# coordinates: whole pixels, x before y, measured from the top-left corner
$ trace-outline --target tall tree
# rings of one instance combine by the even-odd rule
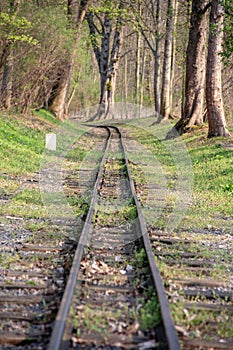
[[[208,137],[221,136],[229,136],[230,134],[227,129],[224,112],[222,93],[221,68],[221,58],[220,53],[222,52],[223,30],[224,9],[221,0],[212,0],[211,7],[210,16],[208,48],[207,68],[206,81],[206,91],[207,113],[208,122],[209,128],[208,133]]]
[[[75,34],[73,46],[68,60],[62,66],[52,90],[48,103],[49,110],[59,119],[63,119],[67,114],[66,105],[67,98],[70,85],[71,78],[75,62],[76,53],[78,46],[81,27],[85,17],[87,11],[93,0],[67,0],[67,14],[69,19],[70,25],[74,30]]]
[[[90,38],[98,66],[100,79],[100,88],[99,109],[96,116],[100,117],[103,113],[106,117],[114,103],[115,90],[116,84],[116,79],[119,63],[123,37],[123,26],[122,19],[123,1],[121,1],[117,4],[112,5],[112,2],[108,2],[103,6],[97,9],[96,14],[94,11],[90,11],[87,15],[87,19],[90,32]]]
[[[185,103],[181,118],[176,124],[174,128],[180,135],[190,129],[194,125],[198,125],[202,123],[203,119],[203,106],[205,87],[205,78],[206,56],[207,21],[207,10],[210,5],[208,0],[192,0],[192,10],[190,19],[189,40],[186,53],[186,68],[185,91]]]
[[[173,94],[172,89],[173,89],[175,73],[175,69],[176,65],[175,66],[176,54],[176,32],[178,12],[178,7],[179,3],[178,0],[175,0],[174,5],[174,24],[173,22],[174,31],[172,39],[172,52],[171,65],[171,69],[170,88],[170,108],[172,108],[173,100]]]
[[[132,17],[133,24],[136,28],[136,30],[141,32],[144,38],[146,44],[151,52],[153,56],[153,87],[154,97],[155,111],[158,115],[160,112],[160,100],[161,96],[160,91],[161,91],[160,87],[161,55],[161,40],[162,36],[161,25],[161,13],[162,1],[160,0],[154,1],[156,0],[145,1],[141,1],[141,11],[138,11],[138,8],[132,0],[130,4],[133,16]]]
[[[173,41],[174,19],[174,0],[168,0],[167,16],[166,25],[166,29],[164,49],[163,73],[162,78],[161,104],[160,118],[158,118],[158,122],[164,119],[168,119],[170,114],[170,103],[171,83],[171,79],[172,57]]]
[[[30,41],[26,33],[27,30],[30,26],[30,22],[25,19],[25,18],[18,15],[21,0],[11,0],[8,5],[7,12],[1,12],[0,15],[1,22],[0,29],[2,29],[3,35],[1,39],[2,45],[2,50],[0,54],[0,69],[3,68],[2,80],[1,87],[1,96],[0,101],[2,106],[7,109],[11,108],[12,100],[13,72],[13,67],[14,63],[13,54],[14,46],[17,41]]]
[[[158,114],[159,116],[161,107],[160,84],[160,62],[161,50],[160,46],[161,42],[161,33],[160,35],[161,27],[161,0],[157,0],[156,14],[155,17],[156,24],[155,26],[156,30],[155,41],[154,62],[154,94],[155,106],[155,110]],[[152,6],[155,6],[153,5],[154,1],[152,1]],[[154,11],[152,12],[155,12],[155,8]]]
[[[136,83],[135,88],[135,100],[136,104],[140,104],[141,86],[140,72],[141,68],[141,52],[142,36],[141,31],[138,30],[137,33],[137,41],[136,56],[135,79]],[[142,11],[142,7],[141,0],[138,0],[137,3],[139,16],[141,16]]]

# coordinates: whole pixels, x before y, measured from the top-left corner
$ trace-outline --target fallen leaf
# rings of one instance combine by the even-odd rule
[[[156,340],[149,340],[151,341],[147,341],[143,343],[140,343],[138,349],[141,350],[145,350],[149,349],[158,348],[159,344],[154,341]]]
[[[188,333],[183,327],[179,326],[175,326],[175,327],[177,331],[185,336],[188,336]]]

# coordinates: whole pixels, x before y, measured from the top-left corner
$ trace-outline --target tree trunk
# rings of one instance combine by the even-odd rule
[[[100,48],[96,39],[97,33],[97,28],[94,22],[94,15],[91,11],[87,16],[87,20],[88,22],[91,40],[93,49],[97,62],[99,71],[100,79],[100,89],[99,108],[97,112],[97,115],[92,118],[100,117],[106,113],[107,107],[107,93],[106,89],[110,88],[110,86],[107,86],[108,74],[108,66],[110,51],[110,41],[112,29],[112,24],[108,14],[107,13],[104,15],[104,19],[102,23],[102,30],[101,34],[102,38]]]
[[[140,103],[140,89],[141,81],[140,77],[141,59],[141,43],[142,35],[140,31],[137,31],[137,41],[136,58],[135,77],[136,84],[135,89],[135,101],[138,106]],[[139,16],[141,16],[142,12],[141,0],[138,0],[138,5],[137,3],[138,10],[137,8]]]
[[[127,55],[125,55],[124,58],[124,95],[125,99],[124,102],[126,102],[128,97],[128,83],[127,79],[128,63]]]
[[[163,74],[162,81],[161,104],[161,113],[159,118],[158,121],[159,122],[163,119],[167,120],[169,118],[170,112],[170,89],[171,69],[172,47],[173,28],[174,22],[174,0],[168,0],[167,18],[166,27],[166,31],[164,51]]]
[[[140,77],[141,59],[141,33],[139,32],[137,32],[137,41],[136,58],[135,76],[136,83],[135,90],[135,100],[136,104],[139,104],[140,98],[140,81],[141,83]]]
[[[186,68],[186,64],[185,59],[182,64],[182,98],[181,107],[180,112],[181,110],[181,116],[184,116],[184,108],[186,99],[185,98],[185,84]],[[190,21],[190,16],[192,8],[192,4],[188,2],[186,6],[186,23],[189,23]],[[186,39],[188,40],[184,40],[183,45],[183,51],[184,53],[186,49],[187,51],[188,43],[189,38]],[[187,56],[186,57],[187,59]]]
[[[70,63],[67,67],[61,74],[53,88],[48,103],[48,107],[49,111],[55,115],[57,119],[61,120],[65,119],[67,114],[66,105],[66,100],[68,93],[70,85],[71,73],[72,75],[73,62],[70,62]]]
[[[175,74],[175,68],[176,50],[176,30],[177,22],[178,4],[178,0],[173,0],[175,1],[174,6],[174,17],[173,30],[174,34],[172,40],[172,49],[171,66],[171,70],[170,87],[170,92],[173,91],[174,78]],[[173,95],[174,94],[170,93],[170,108],[172,108],[173,102]]]
[[[145,45],[144,47],[142,57],[142,70],[141,74],[140,89],[140,106],[144,105],[143,104],[144,91],[144,87],[143,83],[145,76],[145,72],[146,56],[147,58],[146,53]]]
[[[14,68],[13,61],[13,48],[11,43],[10,43],[6,38],[1,40],[3,45],[2,46],[2,52],[0,56],[0,70],[3,66],[3,71],[1,89],[1,104],[4,108],[8,109],[11,108],[12,102],[12,97],[13,75]],[[10,14],[16,16],[19,10],[20,5],[21,1],[19,0],[10,0],[9,2],[9,6]]]
[[[11,51],[11,49],[9,49],[10,51],[3,68],[3,73],[1,91],[1,105],[6,109],[10,109],[12,104],[12,90],[13,80],[12,82],[13,76],[12,78],[13,70],[13,57]]]
[[[1,48],[0,57],[0,70],[3,67],[6,62],[8,56],[10,52],[9,47],[10,46],[8,40],[7,40],[3,38],[2,40],[1,38],[0,44]]]
[[[104,31],[101,44],[101,52],[99,60],[99,67],[101,80],[100,91],[100,96],[99,105],[104,107],[105,112],[106,111],[107,105],[107,100],[108,98],[107,93],[108,89],[110,92],[111,90],[110,82],[108,82],[108,71],[109,67],[108,66],[110,51],[110,41],[112,29],[112,23],[110,19],[108,14],[105,14],[104,23]]]
[[[153,52],[154,56],[154,94],[155,106],[155,110],[158,114],[159,116],[161,107],[160,94],[160,69],[161,41],[160,27],[161,25],[161,0],[157,0],[156,17],[155,15],[156,21],[156,38],[155,51]]]
[[[89,13],[87,17],[91,39],[92,45],[98,65],[99,72],[100,76],[100,91],[99,108],[96,114],[92,118],[92,120],[103,117],[106,118],[109,114],[114,104],[114,100],[116,83],[116,77],[119,64],[120,56],[120,52],[122,44],[122,31],[123,29],[120,16],[116,19],[115,28],[113,32],[113,19],[110,19],[108,11],[104,16],[101,27],[101,32],[97,28],[94,22],[94,13]],[[96,38],[97,34],[102,36],[101,45],[99,46]],[[119,5],[120,9],[124,6],[122,1]],[[114,34],[112,39],[112,33]]]
[[[194,125],[198,125],[202,123],[205,78],[206,62],[206,44],[207,22],[207,11],[209,0],[193,0],[192,5],[192,10],[190,22],[189,39],[186,55],[186,68],[185,91],[185,102],[182,117],[176,124],[171,132],[176,131],[181,134],[189,130]]]
[[[212,3],[210,15],[210,28],[208,46],[207,71],[206,78],[206,91],[207,111],[207,115],[209,128],[208,133],[208,137],[221,136],[229,136],[230,134],[227,128],[224,113],[222,94],[221,69],[221,58],[220,53],[222,50],[223,28],[223,21],[224,17],[223,8],[220,0],[213,0]]]
[[[117,19],[116,29],[115,30],[110,59],[108,72],[107,93],[107,99],[108,103],[107,110],[108,110],[107,115],[110,110],[112,106],[113,107],[115,99],[116,79],[118,69],[119,65],[121,49],[122,45],[123,28],[120,19]]]
[[[67,14],[71,27],[76,29],[76,33],[74,43],[70,56],[65,68],[61,71],[56,83],[52,89],[48,104],[49,104],[48,108],[58,119],[62,120],[66,117],[67,113],[67,109],[66,102],[70,85],[71,78],[75,62],[76,53],[79,41],[79,37],[82,24],[89,6],[92,2],[92,0],[76,1],[78,0],[68,0],[67,4],[68,6],[68,10]]]

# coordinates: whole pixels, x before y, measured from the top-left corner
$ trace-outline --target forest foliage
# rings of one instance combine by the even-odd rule
[[[71,76],[67,89],[65,114],[100,103],[101,83],[109,98],[111,88],[114,101],[139,103],[145,105],[154,106],[156,97],[156,88],[158,95],[163,90],[166,79],[166,71],[169,67],[171,80],[168,92],[169,113],[167,117],[178,118],[182,117],[185,101],[185,81],[187,52],[192,6],[191,1],[177,0],[160,1],[140,0],[93,1],[51,0],[13,0],[9,1],[3,0],[0,5],[0,108],[27,114],[33,109],[48,108],[61,87],[61,83],[68,66],[72,66],[69,72]],[[225,115],[230,126],[233,118],[232,91],[233,19],[233,6],[230,0],[219,1],[218,5],[224,6],[224,35],[221,53],[224,64],[222,68],[222,87]],[[95,50],[98,46],[103,55],[99,58],[103,64],[104,47],[106,64],[101,67],[96,59]],[[95,33],[91,33],[88,17],[92,13]],[[85,15],[81,25],[77,25],[82,10]],[[206,11],[209,12],[214,1],[207,1]],[[171,43],[169,53],[166,46],[166,40]],[[171,56],[169,62],[165,68],[167,54]],[[109,34],[109,41],[103,39]],[[203,116],[205,121],[205,108],[203,108]],[[115,53],[116,43],[119,47]]]

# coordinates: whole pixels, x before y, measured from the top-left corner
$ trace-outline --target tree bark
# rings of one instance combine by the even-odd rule
[[[55,115],[57,119],[62,120],[66,119],[67,113],[66,104],[66,100],[68,93],[70,85],[70,81],[72,72],[73,65],[72,58],[71,61],[65,69],[60,73],[60,77],[57,78],[57,81],[52,90],[48,102],[48,107],[49,111]]]
[[[103,115],[105,119],[109,115],[111,108],[114,104],[114,100],[115,92],[117,71],[118,69],[120,57],[120,52],[122,44],[122,31],[123,29],[120,16],[116,19],[115,28],[113,31],[113,21],[110,17],[108,11],[104,15],[104,19],[98,18],[101,22],[101,30],[99,30],[95,24],[94,19],[94,14],[90,12],[87,17],[92,44],[93,50],[94,51],[98,66],[100,78],[100,89],[99,108],[96,115],[91,119],[99,118]],[[102,38],[100,47],[96,38],[97,34],[100,34]],[[123,8],[123,2],[120,1],[119,8]]]
[[[170,92],[171,94],[170,87],[171,75],[172,43],[173,32],[174,20],[174,0],[168,0],[167,18],[166,27],[165,43],[164,50],[163,74],[162,79],[161,105],[161,111],[158,120],[159,123],[162,119],[166,120],[169,118],[170,112]]]
[[[179,6],[178,0],[174,0],[174,13],[173,32],[174,32],[172,40],[172,50],[171,65],[171,69],[170,88],[170,108],[172,108],[173,102],[173,92],[172,94],[174,81],[175,73],[175,68],[176,50],[176,32],[177,22],[178,4]]]
[[[155,106],[155,110],[158,114],[159,116],[161,107],[160,94],[160,65],[161,45],[161,36],[160,32],[161,20],[161,0],[157,0],[157,5],[155,19],[156,17],[156,41],[154,55],[154,94]]]
[[[183,112],[181,119],[176,124],[171,132],[175,131],[181,134],[186,132],[194,125],[198,125],[202,123],[205,82],[206,60],[207,13],[207,11],[209,0],[192,0],[192,9],[190,21],[189,40],[186,55],[186,67],[185,90],[185,100]]]
[[[2,41],[3,45],[2,54],[1,52],[0,59],[0,70],[3,66],[3,71],[1,89],[1,105],[6,109],[10,109],[12,104],[12,95],[13,77],[13,73],[14,69],[13,60],[14,59],[13,54],[13,48],[12,44],[7,40],[9,39],[3,39]],[[10,1],[9,2],[9,6],[10,14],[16,16],[19,10],[20,5],[21,1],[19,0],[12,0]]]
[[[208,137],[223,136],[229,136],[230,134],[227,128],[224,112],[222,93],[221,70],[221,58],[220,53],[222,50],[223,28],[223,24],[224,14],[222,5],[220,0],[213,0],[212,3],[210,15],[210,22],[208,48],[207,68],[206,81],[206,91],[207,111],[207,115],[209,128],[208,133]]]
[[[137,31],[136,45],[137,45],[136,53],[136,57],[135,76],[135,83],[136,81],[135,90],[135,101],[138,106],[140,103],[140,91],[141,81],[140,77],[141,63],[141,43],[142,35],[140,31]],[[142,9],[141,0],[137,0],[137,5],[138,9],[137,10],[140,17],[142,13]]]
[[[135,76],[136,85],[135,86],[135,100],[136,104],[139,104],[140,102],[140,89],[141,81],[140,77],[141,59],[141,32],[137,32],[137,41],[136,58]]]
[[[161,53],[161,14],[162,0],[152,0],[147,2],[143,2],[144,6],[140,14],[137,7],[135,7],[134,2],[131,2],[131,6],[133,9],[137,22],[138,27],[143,37],[145,42],[152,53],[153,57],[152,67],[153,75],[153,79],[148,79],[148,91],[150,96],[150,100],[154,100],[155,106],[155,110],[159,116],[160,111],[161,101],[160,74],[161,66],[160,68]],[[147,18],[145,13],[147,8],[148,8],[150,18]],[[150,86],[152,82],[153,86]],[[168,1],[174,1],[170,0]]]
[[[94,19],[94,14],[90,11],[87,16],[87,17],[92,45],[98,66],[100,78],[100,90],[99,105],[99,109],[97,113],[99,117],[106,112],[106,89],[108,69],[108,63],[110,52],[110,41],[112,29],[112,24],[109,17],[107,13],[104,15],[104,19],[101,25],[101,33],[95,24]],[[101,44],[99,47],[96,36],[100,33],[102,38],[101,40]]]
[[[114,36],[113,43],[110,58],[110,60],[108,72],[108,78],[107,85],[108,83],[107,94],[107,99],[108,103],[107,110],[108,108],[107,115],[114,104],[115,99],[116,79],[117,74],[119,65],[120,56],[122,44],[122,26],[121,21],[118,17]]]
[[[13,70],[13,58],[12,53],[10,48],[10,52],[7,58],[3,67],[3,73],[1,91],[1,105],[6,109],[10,109],[12,104],[12,94],[13,76],[12,78]]]
[[[143,103],[144,93],[144,87],[143,83],[145,76],[145,67],[147,55],[146,57],[146,52],[145,45],[143,50],[142,57],[142,70],[141,74],[140,89],[140,105],[141,107]]]
[[[10,44],[9,46],[9,41],[6,39],[4,38],[0,40],[1,53],[0,54],[0,70],[3,67],[6,62],[7,58],[8,57],[10,52],[9,48]]]
[[[56,83],[51,91],[51,94],[48,103],[48,108],[58,119],[63,120],[67,115],[67,109],[66,102],[70,85],[71,78],[73,71],[77,49],[79,41],[79,37],[82,24],[89,6],[92,2],[92,0],[68,0],[67,4],[68,8],[67,16],[68,16],[71,27],[75,29],[76,33],[74,41],[74,45],[71,52],[69,56],[69,61],[67,61],[66,66],[61,70]]]

